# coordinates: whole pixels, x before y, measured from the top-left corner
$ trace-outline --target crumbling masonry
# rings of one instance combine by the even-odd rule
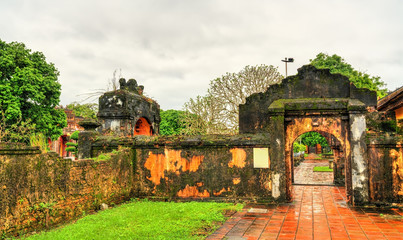
[[[240,105],[240,134],[232,136],[180,136],[164,137],[158,136],[160,118],[158,104],[142,95],[143,88],[133,80],[120,79],[120,89],[106,93],[100,97],[99,123],[83,122],[85,130],[79,134],[79,161],[64,160],[53,154],[40,154],[37,149],[12,149],[8,146],[0,146],[0,233],[13,234],[48,227],[80,216],[83,211],[92,211],[98,208],[100,203],[119,203],[133,197],[152,197],[166,200],[178,198],[263,201],[267,202],[282,201],[292,201],[292,175],[293,167],[292,144],[297,137],[308,131],[315,131],[324,135],[333,149],[335,157],[335,184],[345,184],[349,204],[382,203],[403,203],[403,163],[402,136],[397,133],[395,112],[376,112],[376,93],[368,90],[356,88],[346,77],[304,65],[295,76],[291,76],[262,92],[248,97],[245,104]],[[107,161],[89,159],[114,149],[118,150]]]

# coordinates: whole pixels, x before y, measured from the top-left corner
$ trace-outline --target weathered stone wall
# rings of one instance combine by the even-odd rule
[[[37,149],[22,150],[0,149],[0,231],[15,234],[44,228],[79,217],[85,212],[90,212],[98,209],[101,203],[116,204],[132,197],[153,197],[162,199],[193,198],[233,200],[240,199],[271,201],[275,200],[284,201],[286,196],[286,184],[283,179],[287,173],[284,158],[279,162],[274,161],[278,152],[269,143],[278,144],[277,138],[271,138],[266,134],[255,134],[251,135],[186,137],[143,137],[127,138],[97,137],[89,139],[90,152],[95,156],[118,149],[107,161],[96,161],[92,159],[74,161],[62,159],[55,154],[40,154]],[[368,138],[366,160],[368,167],[368,193],[370,202],[403,202],[403,150],[400,142],[386,135]],[[268,156],[259,160],[256,150],[262,151]],[[333,135],[338,136],[335,131]]]
[[[177,138],[146,137],[124,138],[99,137],[91,139],[91,151],[94,156],[120,148],[108,161],[96,161],[92,159],[73,161],[59,158],[56,154],[41,154],[37,153],[14,155],[8,150],[7,155],[0,156],[0,233],[15,234],[46,228],[78,217],[85,213],[98,209],[101,203],[116,204],[133,197],[154,197],[164,199],[188,198],[243,199],[272,201],[270,160],[268,156],[269,147],[266,135],[241,135],[237,136],[216,136]],[[265,167],[257,166],[254,155],[256,148],[266,153],[267,157],[263,161]]]
[[[312,107],[304,107],[307,109],[318,109],[317,105],[321,104],[317,99],[330,99],[334,98],[356,100],[360,101],[366,106],[374,107],[377,103],[376,92],[364,88],[362,89],[356,88],[345,76],[338,74],[331,74],[329,69],[317,69],[310,65],[305,65],[298,69],[298,74],[284,79],[278,84],[270,86],[265,92],[253,94],[247,98],[245,104],[239,105],[239,129],[240,133],[244,133],[265,132],[270,131],[269,126],[269,108],[276,100],[285,99],[299,99],[312,104]]]
[[[257,198],[271,200],[271,173],[269,165],[269,160],[267,156],[267,168],[254,168],[254,148],[264,149],[269,154],[268,135],[240,135],[236,136],[171,137],[135,137],[130,143],[127,139],[115,140],[103,136],[93,143],[92,153],[94,157],[104,151],[108,151],[121,145],[133,148],[136,169],[134,178],[138,184],[136,190],[138,196],[153,196],[165,198],[222,198],[244,198],[253,199]]]
[[[42,154],[29,151],[8,149],[6,155],[0,155],[0,235],[4,234],[13,235],[49,227],[81,216],[85,213],[98,209],[101,203],[116,204],[128,199],[133,195],[134,189],[132,155],[131,150],[123,149],[106,161],[83,160],[75,161],[63,159],[52,153]],[[0,154],[5,152],[0,150]]]
[[[369,197],[371,202],[396,202],[403,203],[403,147],[401,139],[392,138],[385,134],[381,136],[371,136],[368,140],[367,150],[369,179]]]
[[[98,118],[101,124],[97,131],[104,133],[112,133],[115,135],[126,136],[128,137],[136,135],[136,124],[140,118],[145,119],[150,126],[152,135],[159,133],[160,114],[160,106],[155,101],[144,96],[135,91],[131,91],[125,88],[118,90],[104,93],[99,99],[99,107]]]

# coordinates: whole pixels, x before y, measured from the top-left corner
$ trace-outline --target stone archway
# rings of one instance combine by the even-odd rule
[[[317,132],[324,135],[328,138],[328,142],[332,143],[331,137],[334,137],[339,144],[343,152],[349,153],[350,149],[350,144],[348,138],[348,121],[343,120],[341,116],[337,116],[325,115],[321,116],[315,115],[314,117],[310,116],[296,116],[287,118],[285,125],[285,155],[286,179],[287,197],[290,201],[291,197],[292,188],[292,175],[293,165],[292,160],[293,144],[297,137],[307,132]],[[340,164],[336,164],[335,168],[335,172],[340,171]],[[347,165],[349,163],[345,159],[339,162],[342,162]]]
[[[240,133],[255,133],[264,132],[269,133],[271,168],[272,196],[277,199],[283,199],[292,200],[291,162],[292,144],[296,137],[307,131],[320,131],[333,136],[340,143],[339,150],[344,153],[345,165],[345,185],[349,203],[358,204],[368,202],[368,169],[366,159],[366,144],[365,140],[366,128],[365,116],[369,108],[374,108],[377,103],[376,92],[365,89],[356,88],[346,77],[338,74],[332,74],[326,69],[317,69],[312,66],[308,65],[298,69],[297,75],[283,79],[281,83],[268,88],[266,92],[254,94],[246,99],[246,103],[239,106],[239,125]]]
[[[315,127],[312,131],[303,132],[293,140],[291,139],[287,140],[291,143],[290,147],[291,165],[292,180],[292,184],[332,184],[336,185],[341,186],[345,184],[345,164],[344,151],[345,147],[334,135],[328,132],[322,131]],[[323,182],[325,180],[323,179],[316,182],[313,178],[309,181],[303,181],[306,179],[300,179],[304,175],[298,174],[299,177],[297,183],[295,180],[295,173],[296,169],[295,162],[295,157],[293,152],[294,148],[294,145],[298,139],[306,133],[313,132],[320,134],[326,141],[328,145],[327,148],[331,152],[327,152],[323,155],[325,160],[328,160],[326,165],[330,167],[330,158],[332,163],[331,167],[333,170],[332,175],[331,173],[332,178],[331,182],[327,181]],[[304,157],[299,156],[297,162],[298,166],[304,158]],[[327,177],[327,174],[322,174],[321,173],[322,177]],[[321,146],[322,150],[321,153],[323,153],[323,146]],[[305,151],[305,155],[310,153]],[[299,134],[294,132],[292,135]],[[300,171],[304,168],[299,167]],[[288,144],[290,144],[286,142],[286,149]],[[323,159],[321,159],[322,161],[321,165],[323,165]]]

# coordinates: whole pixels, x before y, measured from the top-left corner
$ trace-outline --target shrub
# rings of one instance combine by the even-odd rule
[[[79,132],[81,131],[76,130],[78,131],[73,132],[70,137],[70,139],[77,140],[78,140]]]
[[[76,147],[79,145],[77,143],[69,142],[67,142],[66,145],[70,147]]]

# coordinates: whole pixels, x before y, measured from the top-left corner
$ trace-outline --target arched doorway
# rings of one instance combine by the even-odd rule
[[[340,148],[340,143],[333,135],[320,131],[310,131],[302,134],[295,139],[293,143],[292,164],[291,163],[292,171],[292,184],[317,185],[331,185],[343,183],[344,185],[344,159],[340,158],[339,150]]]
[[[285,124],[285,156],[286,178],[287,199],[292,200],[292,193],[293,171],[293,144],[298,137],[309,132],[315,132],[320,133],[323,137],[327,136],[329,142],[335,142],[335,145],[340,145],[344,152],[350,152],[348,129],[348,120],[343,120],[341,116],[330,116],[324,115],[322,116],[316,116],[312,117],[302,116],[296,116],[289,119]],[[348,164],[348,161],[342,160],[339,161]],[[339,165],[335,167],[339,169]],[[345,187],[349,187],[348,183]]]
[[[147,119],[143,117],[139,118],[135,125],[133,133],[134,136],[138,135],[142,135],[151,136],[153,135],[152,127]]]
[[[340,143],[337,148],[345,162],[344,167],[347,201],[353,204],[362,204],[368,201],[368,164],[366,158],[366,113],[377,105],[376,92],[363,88],[357,88],[345,77],[339,74],[331,74],[328,69],[317,69],[309,64],[300,68],[297,75],[288,77],[282,80],[281,83],[270,86],[265,92],[253,94],[247,98],[245,104],[239,105],[239,133],[268,133],[270,164],[269,181],[272,187],[272,197],[279,200],[292,200],[292,153],[293,143],[297,137],[306,132],[312,131],[325,133],[334,138]]]

